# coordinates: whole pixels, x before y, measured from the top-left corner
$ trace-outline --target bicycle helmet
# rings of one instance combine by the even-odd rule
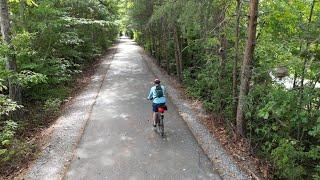
[[[161,81],[159,79],[155,79],[154,82],[156,84],[160,84]]]

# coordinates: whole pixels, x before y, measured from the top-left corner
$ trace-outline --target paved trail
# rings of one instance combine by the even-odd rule
[[[102,85],[101,91],[93,108],[91,116],[79,145],[75,153],[75,157],[64,178],[65,179],[106,179],[115,180],[172,179],[176,180],[181,179],[185,180],[192,179],[220,179],[218,174],[214,172],[211,163],[197,143],[185,123],[178,114],[178,112],[169,100],[168,106],[170,110],[166,114],[165,126],[166,138],[162,138],[152,130],[151,123],[147,121],[151,116],[151,105],[146,99],[150,86],[151,88],[154,76],[145,63],[141,55],[140,47],[130,40],[125,39],[121,39],[107,75]]]

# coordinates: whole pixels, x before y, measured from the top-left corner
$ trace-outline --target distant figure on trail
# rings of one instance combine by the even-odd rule
[[[158,112],[158,108],[166,105],[165,91],[165,87],[160,84],[161,83],[159,79],[155,79],[154,82],[155,85],[150,89],[150,92],[147,99],[153,101],[152,107],[153,113],[152,120],[153,118],[153,127],[156,127],[156,113]]]

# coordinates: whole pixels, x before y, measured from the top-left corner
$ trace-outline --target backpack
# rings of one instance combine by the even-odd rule
[[[159,98],[164,97],[163,89],[162,89],[161,85],[157,85],[159,86],[156,86],[155,92],[156,98]]]

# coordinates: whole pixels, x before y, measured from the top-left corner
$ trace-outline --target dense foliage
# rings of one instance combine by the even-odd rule
[[[47,122],[47,118],[49,118],[57,113],[61,104],[69,95],[75,77],[85,68],[93,64],[94,60],[102,54],[113,42],[117,36],[119,27],[118,23],[119,17],[119,5],[120,1],[114,0],[67,0],[63,1],[59,0],[12,0],[0,2],[9,4],[11,44],[2,42],[0,45],[0,110],[0,172],[6,173],[15,167],[33,152],[33,145],[28,143],[24,138],[24,133],[32,128],[43,125]],[[11,100],[8,95],[10,90],[7,81],[8,79],[21,89],[21,98],[18,103]],[[17,66],[16,70],[11,70],[6,68],[6,57],[12,57],[16,62]],[[17,114],[11,112],[21,112]]]
[[[320,89],[319,85],[320,75],[320,51],[319,46],[320,2],[313,0],[300,0],[256,1],[198,0],[127,0],[128,14],[128,28],[134,31],[135,39],[155,56],[159,65],[163,67],[169,74],[175,74],[183,83],[189,96],[201,99],[207,109],[223,117],[231,127],[236,127],[240,121],[236,121],[239,89],[243,86],[241,69],[245,68],[239,63],[248,58],[243,56],[250,45],[255,47],[254,56],[249,68],[252,73],[247,77],[250,81],[248,94],[244,93],[244,118],[245,136],[250,140],[252,147],[261,157],[265,157],[273,163],[276,169],[275,175],[279,178],[290,179],[320,178]],[[259,5],[258,27],[255,36],[256,40],[249,44],[248,38],[251,27],[247,27],[254,3]]]

